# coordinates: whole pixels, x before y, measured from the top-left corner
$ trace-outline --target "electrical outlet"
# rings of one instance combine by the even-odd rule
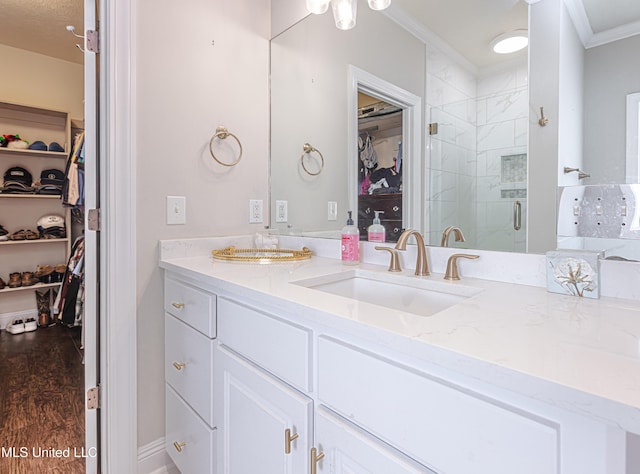
[[[288,201],[284,200],[276,200],[276,222],[280,223],[288,221]]]
[[[329,221],[336,221],[337,219],[337,202],[333,201],[329,201],[328,204],[328,217],[327,217]]]
[[[166,196],[166,221],[167,225],[182,225],[186,224],[186,197],[182,196]]]
[[[249,223],[263,223],[263,200],[249,200]]]

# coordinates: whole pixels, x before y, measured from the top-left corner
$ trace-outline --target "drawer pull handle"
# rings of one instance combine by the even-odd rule
[[[186,363],[183,363],[173,362],[173,366],[179,371],[186,366]]]
[[[317,465],[319,461],[325,457],[325,454],[322,452],[318,453],[316,448],[312,448],[311,450],[310,469],[310,474],[316,474],[317,472]]]
[[[172,306],[177,309],[182,309],[184,307],[184,303],[178,303],[174,302],[173,301]]]
[[[178,443],[177,441],[173,443],[173,444],[175,448],[179,453],[183,451],[183,447],[186,446],[187,443],[186,442]]]
[[[291,429],[287,428],[285,431],[285,454],[290,454],[291,452],[291,443],[298,438],[299,438],[299,434],[297,433],[292,434]]]

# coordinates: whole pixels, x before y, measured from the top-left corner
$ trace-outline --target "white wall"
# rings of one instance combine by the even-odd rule
[[[348,205],[348,171],[357,158],[348,156],[348,66],[352,65],[417,96],[423,96],[425,60],[424,44],[383,15],[366,7],[359,9],[356,28],[346,31],[336,29],[331,10],[322,15],[312,15],[275,39],[272,44],[271,123],[271,138],[272,200],[288,200],[288,223],[297,231],[339,230],[343,227],[347,217]],[[303,145],[308,142],[323,154],[325,165],[323,170],[317,177],[306,174],[300,164]],[[327,221],[327,201],[338,202],[338,220]],[[273,227],[286,232],[287,224],[283,223]]]
[[[638,52],[640,48],[640,36],[635,36],[612,43],[589,49],[585,54],[585,120],[584,147],[585,153],[584,170],[592,175],[591,180],[586,180],[581,184],[625,183],[626,129],[626,94],[640,92],[640,61],[638,61]]]
[[[550,211],[556,208],[558,153],[559,81],[560,67],[560,34],[563,5],[563,0],[547,0],[530,5],[529,26],[530,73],[529,86],[529,156],[535,158],[529,159],[529,174],[527,226],[529,230],[527,252],[543,253],[556,247],[556,213]],[[540,107],[544,107],[545,116],[549,119],[549,124],[544,127],[539,126]]]
[[[84,119],[84,86],[83,65],[66,61],[0,44],[0,57],[2,61],[0,80],[0,101],[15,103],[69,112],[71,117],[75,119]]]
[[[579,180],[577,172],[565,174],[564,167],[578,168],[583,169],[583,138],[584,62],[584,49],[567,9],[563,6],[562,13],[560,39],[559,86],[558,149],[558,186],[585,184]]]
[[[138,306],[137,316],[138,382],[138,446],[146,445],[164,435],[164,347],[162,274],[158,268],[158,239],[164,239],[249,233],[262,229],[263,224],[248,224],[248,199],[263,199],[265,212],[264,222],[268,224],[269,76],[269,0],[193,0],[187,4],[165,0],[141,0],[138,4],[135,44],[136,64],[136,124],[135,137],[137,153],[137,284]],[[227,168],[215,163],[209,153],[209,141],[218,125],[224,125],[241,140],[243,149],[242,159],[236,167]],[[169,226],[165,222],[165,199],[167,195],[186,196],[187,225]],[[222,156],[231,161],[235,155]]]

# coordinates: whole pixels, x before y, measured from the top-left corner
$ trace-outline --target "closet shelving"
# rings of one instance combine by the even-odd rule
[[[9,233],[22,229],[30,229],[37,232],[37,221],[41,216],[52,214],[64,216],[67,238],[51,239],[19,240],[0,241],[0,277],[8,284],[10,274],[16,272],[35,271],[38,265],[55,265],[67,262],[71,248],[71,218],[70,211],[64,207],[60,195],[18,194],[10,194],[0,193],[0,222]],[[53,168],[64,171],[71,144],[71,120],[67,112],[32,106],[4,102],[0,102],[0,134],[19,134],[21,138],[32,143],[37,140],[43,141],[46,145],[56,142],[65,148],[65,152],[58,152],[0,147],[0,179],[10,167],[20,166],[28,170],[35,181],[39,180],[42,171]],[[0,291],[0,313],[29,310],[35,308],[35,299],[17,294],[44,288],[59,287],[62,283],[37,283],[33,285],[14,288],[6,287]],[[16,296],[9,299],[9,293]]]

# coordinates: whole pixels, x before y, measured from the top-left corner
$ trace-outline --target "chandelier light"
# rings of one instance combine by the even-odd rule
[[[335,24],[337,28],[344,30],[348,30],[356,26],[357,6],[357,0],[305,0],[307,9],[310,13],[317,14],[322,14],[327,11],[329,3],[331,3]],[[390,6],[392,0],[367,0],[370,8],[377,11],[383,10]]]

